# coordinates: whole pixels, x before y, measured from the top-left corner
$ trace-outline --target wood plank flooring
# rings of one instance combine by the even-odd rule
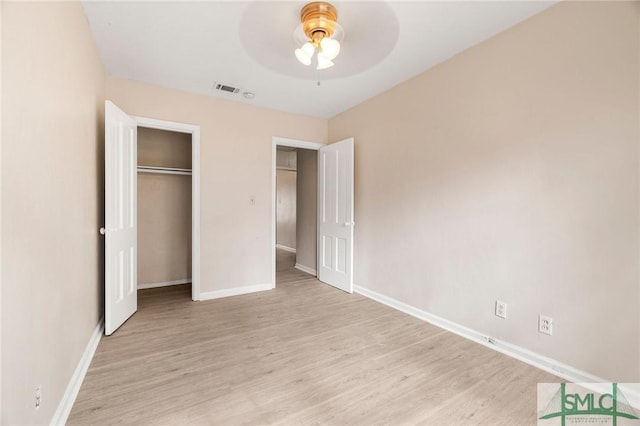
[[[348,295],[293,268],[295,255],[278,250],[276,290],[201,302],[191,302],[189,285],[139,291],[139,310],[114,335],[102,338],[68,421],[69,425],[133,424],[138,425],[251,425],[274,424],[289,425],[404,424],[444,425],[536,425],[536,383],[557,382],[558,378],[494,351],[358,295]]]

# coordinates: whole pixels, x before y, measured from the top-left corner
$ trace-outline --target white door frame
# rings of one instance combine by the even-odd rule
[[[192,146],[191,145],[192,153],[192,270],[191,274],[192,284],[192,300],[196,301],[200,300],[200,280],[201,264],[200,241],[200,126],[136,116],[132,116],[139,127],[178,132],[191,134]]]
[[[271,225],[272,229],[271,236],[271,241],[272,259],[271,263],[272,269],[272,288],[276,288],[276,205],[276,177],[277,155],[277,145],[317,151],[326,144],[279,137],[272,137],[272,185],[272,218]]]

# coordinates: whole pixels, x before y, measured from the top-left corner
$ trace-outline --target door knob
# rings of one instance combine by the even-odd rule
[[[106,233],[106,229],[105,227],[101,227],[99,231],[99,232],[101,235],[105,235]]]

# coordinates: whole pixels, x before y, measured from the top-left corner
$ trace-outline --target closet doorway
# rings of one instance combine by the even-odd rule
[[[138,189],[137,193],[138,215],[137,243],[138,255],[138,289],[143,289],[191,283],[191,297],[193,301],[199,300],[200,286],[199,273],[200,269],[199,190],[199,127],[185,124],[133,116],[138,125],[137,146],[137,171]]]
[[[144,289],[191,284],[191,241],[192,237],[191,222],[191,179],[192,171],[191,134],[140,127],[137,130],[137,258],[137,290]]]
[[[154,129],[189,134],[191,139],[191,279],[192,283],[191,294],[193,300],[200,300],[200,126],[140,117],[135,117],[128,114],[108,99],[105,103],[105,207],[104,226],[99,229],[105,240],[105,334],[110,335],[137,311],[138,258],[137,254],[138,238],[138,205],[137,188],[138,174],[137,135],[139,128]],[[148,174],[154,168],[163,168],[163,174],[173,168],[141,164]],[[174,166],[173,172],[187,173],[187,169]]]

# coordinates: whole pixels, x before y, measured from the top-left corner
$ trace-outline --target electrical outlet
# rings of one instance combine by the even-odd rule
[[[35,394],[35,408],[37,409],[40,407],[41,403],[41,385],[39,385],[36,387]]]
[[[553,320],[551,317],[543,315],[539,315],[539,332],[544,334],[551,335],[552,335],[553,329]]]
[[[496,300],[495,305],[495,315],[502,318],[506,319],[507,317],[507,303],[500,301],[501,300]]]

